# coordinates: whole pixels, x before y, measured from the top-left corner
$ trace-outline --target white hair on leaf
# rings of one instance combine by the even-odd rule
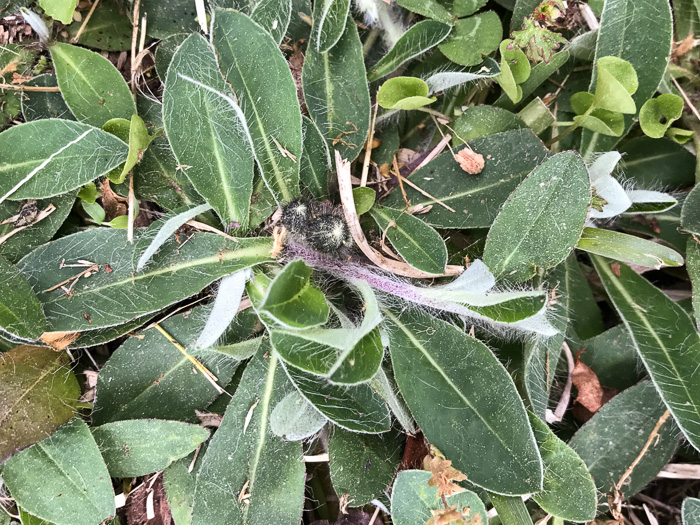
[[[229,326],[237,314],[244,291],[246,282],[252,274],[251,269],[242,269],[221,279],[220,284],[215,301],[204,328],[200,334],[195,344],[195,349],[204,349],[215,345],[216,341],[220,338]]]

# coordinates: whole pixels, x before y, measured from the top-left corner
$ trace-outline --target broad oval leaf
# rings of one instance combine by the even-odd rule
[[[98,525],[115,514],[114,493],[108,471],[87,425],[80,418],[75,418],[58,429],[54,434],[11,458],[1,468],[2,477],[18,505],[31,514],[56,525]],[[61,502],[60,506],[55,503],[58,497]]]
[[[359,434],[335,427],[330,434],[328,448],[330,457],[329,462],[331,479],[336,493],[341,494],[347,493],[354,506],[361,506],[381,497],[391,484],[396,472],[400,465],[404,439],[400,432],[392,431],[379,435]]]
[[[180,246],[174,238],[165,244],[154,258],[151,267],[134,276],[132,263],[133,247],[127,240],[125,231],[110,229],[93,229],[65,237],[36,249],[18,263],[18,267],[28,280],[43,306],[48,325],[47,331],[54,332],[89,330],[121,324],[162,308],[196,293],[218,278],[244,268],[270,260],[271,240],[262,238],[242,238],[235,242],[212,233],[197,233],[191,241]],[[93,261],[99,269],[88,278],[82,277],[74,284],[75,277],[82,274],[89,268],[59,267],[63,258],[69,265],[81,260]],[[64,281],[74,285],[69,296],[58,285]]]
[[[469,142],[470,146],[485,158],[485,167],[477,177],[467,176],[449,151],[440,155],[424,167],[416,171],[409,179],[434,198],[428,197],[405,185],[406,194],[412,205],[432,206],[431,210],[421,216],[421,220],[437,228],[487,228],[492,224],[508,194],[536,167],[548,157],[549,153],[534,133],[528,129],[517,129],[476,139]],[[387,207],[401,208],[404,204],[401,192],[393,192],[383,201]],[[437,203],[435,198],[452,207],[455,213]]]
[[[0,355],[0,398],[3,402],[0,408],[0,463],[18,450],[41,440],[73,417],[77,400],[80,394],[80,388],[77,380],[70,368],[67,354],[41,347],[20,346]]]
[[[586,227],[576,247],[581,250],[627,263],[657,269],[666,266],[682,266],[684,262],[682,255],[672,249],[660,244],[634,236],[610,230]]]
[[[431,20],[424,20],[410,27],[399,39],[389,51],[368,73],[368,81],[372,82],[390,74],[406,62],[421,55],[440,43],[450,34],[451,26],[443,23]]]
[[[60,93],[52,92],[28,92],[24,91],[22,98],[22,113],[26,122],[37,120],[52,118],[59,118],[69,120],[74,120],[73,116]],[[24,84],[26,86],[57,87],[57,80],[55,75],[51,74],[42,74],[33,78]]]
[[[338,386],[330,384],[325,379],[312,375],[290,366],[284,366],[285,370],[300,394],[320,412],[332,422],[341,427],[354,432],[374,434],[386,432],[390,429],[391,419],[389,411],[383,400],[366,384],[351,386]]]
[[[390,321],[388,326],[391,356],[397,383],[413,415],[429,441],[451,460],[455,468],[465,473],[473,484],[501,493],[514,495],[542,491],[543,467],[526,411],[509,374],[489,349],[481,342],[468,336],[454,327],[417,310],[404,312],[400,317],[385,309],[385,314]]]
[[[536,168],[509,197],[490,229],[484,252],[484,261],[497,278],[518,282],[526,281],[533,276],[537,268],[551,268],[563,260],[572,250],[580,238],[586,218],[591,191],[587,169],[581,158],[575,152],[565,152],[552,157]]]
[[[163,95],[163,113],[166,132],[177,161],[194,187],[217,212],[225,225],[233,223],[243,228],[247,226],[250,203],[253,187],[253,145],[248,123],[233,93],[221,75],[213,49],[201,35],[193,34],[176,51],[169,67]]]
[[[311,46],[307,51],[302,72],[302,79],[304,96],[310,115],[328,141],[329,145],[339,151],[343,158],[352,161],[358,156],[369,132],[370,118],[370,99],[364,64],[362,45],[356,25],[352,22],[346,24],[345,31],[331,53],[319,53]]]
[[[36,340],[44,333],[46,326],[46,321],[40,304],[29,284],[16,267],[9,263],[4,257],[0,256],[0,330],[19,338]]]
[[[673,122],[680,118],[683,112],[684,102],[682,98],[677,95],[670,93],[664,93],[655,98],[646,101],[640,110],[639,119],[641,128],[646,135],[653,138],[662,138]]]
[[[427,83],[418,78],[410,77],[393,77],[385,82],[380,88],[377,94],[377,103],[382,107],[388,109],[410,110],[417,109],[430,104],[436,101],[436,97],[428,97],[429,89]]]
[[[541,454],[544,467],[543,491],[532,495],[533,499],[547,512],[564,520],[579,522],[587,522],[595,518],[597,507],[596,487],[583,461],[567,444],[562,441],[552,432],[548,426],[533,414],[529,413],[530,422]]]
[[[93,436],[112,477],[123,478],[143,476],[166,468],[174,461],[186,456],[193,451],[205,440],[209,437],[209,432],[201,426],[181,422],[152,419],[128,420],[105,424],[92,429]]]
[[[99,425],[119,420],[149,418],[176,420],[190,422],[195,421],[195,410],[204,410],[220,394],[201,373],[192,374],[192,362],[158,330],[152,328],[139,333],[143,338],[135,337],[129,338],[113,352],[97,377],[96,398],[92,415],[94,424]],[[184,347],[211,372],[216,376],[222,386],[230,381],[238,365],[238,361],[233,359],[222,359],[222,354],[212,349],[196,351],[192,347],[207,320],[210,310],[209,306],[195,308],[191,311],[173,316],[160,322],[161,328]],[[258,317],[251,313],[240,312],[236,325],[222,337],[222,345],[234,344],[251,336]]]
[[[399,473],[392,490],[391,501],[391,514],[393,523],[397,525],[423,525],[430,520],[433,515],[431,511],[445,508],[444,507],[436,486],[429,486],[428,482],[431,478],[431,473],[423,470],[406,470]],[[483,503],[477,494],[469,490],[446,497],[449,506],[457,505],[460,510],[466,508],[470,509],[469,517],[473,519],[473,523],[488,523],[487,513]]]
[[[499,16],[494,11],[488,11],[455,21],[453,30],[448,39],[439,45],[440,51],[453,62],[466,66],[476,65],[483,60],[483,56],[491,53],[497,49],[502,39],[502,28]]]
[[[657,422],[666,409],[650,381],[644,381],[619,394],[607,403],[587,422],[576,433],[568,444],[586,464],[599,492],[605,494],[609,492],[640,454]],[[650,447],[635,467],[622,489],[625,499],[633,496],[652,480],[670,459],[676,449],[678,429],[669,418],[659,429],[659,437],[652,442]]]
[[[0,162],[0,203],[5,200],[42,199],[62,194],[75,189],[107,173],[125,161],[128,153],[128,146],[115,136],[94,127],[82,123],[57,119],[45,119],[11,127],[0,134],[0,150],[13,152],[12,158]],[[43,137],[39,142],[35,137]]]
[[[270,428],[275,435],[289,441],[297,441],[308,438],[319,432],[328,421],[326,417],[317,410],[302,396],[296,390],[286,395],[273,409],[270,416]]]
[[[312,44],[316,52],[322,53],[326,53],[332,49],[338,42],[342,36],[347,22],[350,5],[350,0],[319,0],[315,2],[313,16],[314,24],[312,30]]]
[[[94,51],[64,43],[56,43],[50,47],[51,55],[56,73],[59,87],[66,103],[79,121],[98,127],[115,118],[123,118],[129,120],[137,111],[133,97],[122,75],[111,62]]]
[[[269,33],[246,15],[233,10],[215,9],[212,25],[213,35],[212,41],[216,50],[219,67],[225,78],[238,97],[238,101],[244,113],[253,143],[255,156],[267,186],[277,200],[290,201],[299,195],[299,159],[302,153],[302,119],[295,85],[288,65],[277,44]]]
[[[197,477],[191,525],[248,525],[273,523],[281,525],[298,525],[301,519],[304,496],[304,468],[301,442],[286,441],[274,435],[269,422],[271,411],[292,388],[280,366],[275,353],[264,358],[262,349],[248,366],[222,420],[221,425],[209,445]],[[246,502],[236,500],[241,493],[250,495]]]
[[[454,20],[451,14],[446,7],[443,6],[441,0],[397,0],[398,5],[410,11],[441,22],[450,25],[454,24]]]
[[[385,207],[375,206],[369,211],[386,237],[390,240],[393,247],[406,262],[418,270],[433,274],[443,274],[447,263],[447,249],[441,236],[432,228],[416,217],[401,210]]]
[[[636,349],[661,397],[691,445],[700,451],[700,375],[696,374],[697,364],[700,360],[700,337],[693,322],[687,313],[664,293],[626,265],[619,265],[614,272],[609,260],[593,255],[592,260],[604,286],[617,311],[630,333]]]

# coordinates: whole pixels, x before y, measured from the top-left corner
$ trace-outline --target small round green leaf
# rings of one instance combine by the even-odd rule
[[[640,111],[639,118],[639,122],[643,132],[648,136],[654,138],[662,138],[666,132],[674,121],[681,117],[683,111],[684,103],[682,98],[674,94],[664,93],[655,98],[650,99],[645,102]]]
[[[372,188],[366,187],[357,187],[353,189],[353,196],[356,209],[358,216],[368,212],[374,204],[376,199],[376,192]]]
[[[418,78],[408,77],[396,77],[386,81],[380,88],[377,95],[377,101],[380,106],[386,109],[395,109],[410,110],[419,108],[430,104],[436,101],[436,97],[428,97],[429,91],[428,85],[422,80]]]
[[[456,22],[452,32],[446,41],[439,45],[440,51],[452,61],[465,66],[475,65],[482,61],[483,56],[495,51],[501,42],[502,34],[502,28],[499,16],[492,10],[469,17],[461,19]]]

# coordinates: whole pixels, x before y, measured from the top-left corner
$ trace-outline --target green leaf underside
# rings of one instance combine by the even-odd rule
[[[410,311],[400,316],[385,310],[386,315],[391,321],[389,332],[391,356],[398,385],[413,415],[428,439],[450,460],[457,469],[464,472],[474,484],[503,494],[522,494],[540,491],[542,484],[542,465],[525,409],[512,381],[506,370],[484,344],[470,337],[448,324],[424,313]],[[470,447],[462,446],[467,441]]]
[[[326,138],[330,147],[338,150],[343,158],[352,161],[356,159],[368,135],[370,122],[370,99],[363,58],[362,45],[355,23],[347,23],[343,35],[330,53],[319,53],[311,46],[307,51],[302,72],[302,80],[304,96],[311,117]]]
[[[257,161],[267,185],[277,200],[290,201],[299,195],[299,159],[302,153],[302,120],[294,82],[288,65],[277,44],[269,33],[247,16],[233,10],[215,9],[213,24],[213,42],[222,74],[238,97],[238,102],[245,115],[252,139]]]
[[[590,184],[587,169],[577,153],[567,152],[553,156],[533,171],[509,197],[490,229],[484,252],[484,261],[496,277],[518,282],[525,281],[534,275],[536,268],[550,268],[562,261],[576,245],[583,229],[590,199]]]
[[[619,265],[619,278],[611,267],[610,261],[594,255],[592,259],[605,288],[617,311],[630,333],[636,349],[661,397],[691,445],[700,450],[700,377],[696,372],[697,364],[700,360],[700,338],[693,322],[686,312],[660,290],[625,265]]]
[[[22,346],[0,355],[0,398],[4,400],[0,408],[0,463],[15,452],[44,438],[73,417],[76,402],[80,394],[80,389],[77,379],[68,366],[69,359],[66,354],[60,354],[45,348]]]
[[[98,127],[115,118],[123,118],[129,120],[133,114],[137,113],[136,106],[132,95],[123,77],[110,61],[93,51],[69,44],[57,43],[50,47],[51,55],[56,72],[59,87],[66,103],[79,121]]]
[[[208,233],[196,233],[191,241],[181,246],[173,239],[164,245],[145,270],[135,275],[132,260],[133,245],[127,242],[125,230],[93,229],[66,237],[40,247],[22,259],[18,265],[42,303],[48,324],[48,331],[71,331],[88,330],[117,325],[155,311],[194,294],[218,278],[238,270],[270,260],[268,255],[272,240],[263,238],[240,239],[236,242]],[[51,291],[45,291],[84,270],[80,268],[58,268],[63,258],[68,265],[84,259],[99,265],[100,271],[87,278],[81,278],[67,296],[61,288]]]
[[[440,155],[409,177],[412,182],[431,195],[454,209],[454,213],[440,205],[433,199],[425,196],[410,187],[405,187],[407,196],[412,205],[433,206],[431,210],[421,216],[421,220],[437,228],[487,228],[491,225],[506,198],[530,172],[548,157],[549,153],[538,138],[528,129],[503,132],[470,141],[470,146],[484,157],[485,167],[477,177],[471,177],[464,172],[449,152]],[[402,208],[404,204],[401,192],[393,192],[383,201],[387,207]]]
[[[391,505],[392,521],[397,525],[424,525],[432,516],[431,511],[444,508],[442,500],[439,496],[437,487],[428,487],[428,481],[432,477],[430,472],[419,470],[404,470],[397,476],[392,492]],[[448,506],[457,505],[460,510],[466,507],[470,509],[469,517],[481,516],[481,523],[487,523],[486,511],[483,503],[475,493],[469,490],[447,497]]]
[[[78,523],[88,525],[98,525],[115,513],[114,493],[108,471],[87,425],[80,419],[76,418],[62,426],[50,437],[10,458],[2,467],[1,471],[4,481],[18,505],[31,514],[57,525],[73,525]],[[61,506],[55,503],[60,496]]]
[[[355,432],[375,434],[389,431],[391,420],[389,410],[382,399],[368,386],[364,384],[353,386],[336,386],[329,383],[324,379],[304,372],[291,366],[285,366],[286,372],[298,390],[314,407],[331,421],[341,427]]]
[[[302,461],[302,447],[300,442],[288,442],[274,435],[268,426],[271,410],[292,388],[274,353],[264,358],[265,348],[261,350],[248,366],[219,427],[207,450],[197,477],[192,518],[192,525],[265,525],[272,523],[283,525],[297,525],[301,519],[304,490],[304,465]],[[247,502],[237,501],[243,487],[250,497]]]
[[[92,433],[111,476],[118,478],[125,478],[143,476],[164,469],[174,461],[187,455],[194,450],[209,437],[209,432],[200,426],[179,422],[150,419],[148,420],[128,420],[111,423],[92,428]]]
[[[247,123],[237,103],[235,95],[221,75],[213,49],[201,35],[193,34],[176,51],[169,67],[163,97],[163,113],[166,132],[177,161],[194,187],[216,211],[225,225],[236,223],[245,228],[248,222],[248,215],[253,187],[253,158],[252,145]]]
[[[17,200],[33,198],[42,199],[65,193],[81,186],[110,171],[125,161],[128,153],[128,147],[123,141],[104,131],[82,123],[57,119],[45,119],[12,127],[0,134],[0,151],[13,151],[12,160],[6,159],[0,163],[0,202],[7,198]],[[42,137],[41,141],[35,141],[36,137]]]

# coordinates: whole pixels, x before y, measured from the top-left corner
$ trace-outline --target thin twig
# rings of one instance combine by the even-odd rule
[[[130,73],[131,77],[131,90],[134,98],[136,101],[136,84],[135,80],[136,76],[136,70],[135,66],[136,62],[138,34],[140,15],[140,4],[141,0],[135,0],[133,8],[132,31],[131,60],[131,69]]]
[[[379,513],[380,509],[379,507],[375,507],[375,510],[370,520],[368,525],[373,525]]]
[[[97,6],[100,0],[95,0],[90,10],[84,20],[75,36],[69,42],[73,44],[77,43],[80,37],[85,29]]]
[[[220,394],[224,393],[225,391],[217,382],[218,380],[214,374],[212,373],[193,356],[189,354],[181,344],[158,324],[156,322],[155,328],[189,360],[197,370],[199,370],[203,375],[214,387]]]
[[[446,145],[452,140],[452,136],[448,134],[443,136],[443,138],[413,171],[412,173],[414,173],[426,165],[434,159],[439,154],[443,151]]]
[[[433,196],[429,193],[419,187],[406,178],[397,173],[397,177],[403,182],[407,184],[420,193],[426,197],[427,197],[436,203],[442,206],[448,210],[454,213],[455,210],[440,200]]]
[[[667,409],[658,420],[654,428],[648,438],[642,450],[622,476],[616,485],[617,491],[620,491],[623,484],[631,474],[648,450],[652,442],[656,438],[661,427],[663,425],[670,415],[670,411]]]
[[[4,83],[0,83],[0,89],[9,89],[19,91],[49,92],[59,92],[60,88],[56,86],[35,86],[17,85]]]
[[[362,252],[373,262],[378,266],[397,275],[416,278],[432,278],[440,276],[453,276],[461,274],[464,270],[463,266],[448,265],[444,274],[431,274],[417,270],[406,263],[398,261],[391,261],[370,246],[360,225],[355,206],[351,182],[350,163],[342,158],[336,150],[335,157],[339,187],[345,218],[354,240]]]
[[[691,111],[700,122],[700,114],[694,104],[690,100],[685,92],[675,78],[671,77],[672,81],[680,93],[685,102],[689,107]]]
[[[134,170],[132,169],[129,175],[129,183],[128,206],[128,215],[127,234],[127,238],[128,242],[133,243],[134,225],[134,205],[135,201],[134,182]]]
[[[556,423],[561,421],[569,404],[570,400],[572,385],[572,375],[575,364],[572,353],[567,343],[563,341],[562,348],[567,359],[568,367],[567,381],[562,395],[554,412],[547,410],[546,417],[547,423]]]
[[[360,186],[364,187],[367,185],[367,181],[372,149],[373,149],[373,143],[375,130],[376,120],[378,108],[378,105],[375,101],[375,106],[371,123],[369,135],[366,148],[361,177]]]
[[[194,220],[190,220],[184,223],[196,229],[213,233],[224,237],[235,242],[239,242],[237,238],[231,236],[211,226]]]

